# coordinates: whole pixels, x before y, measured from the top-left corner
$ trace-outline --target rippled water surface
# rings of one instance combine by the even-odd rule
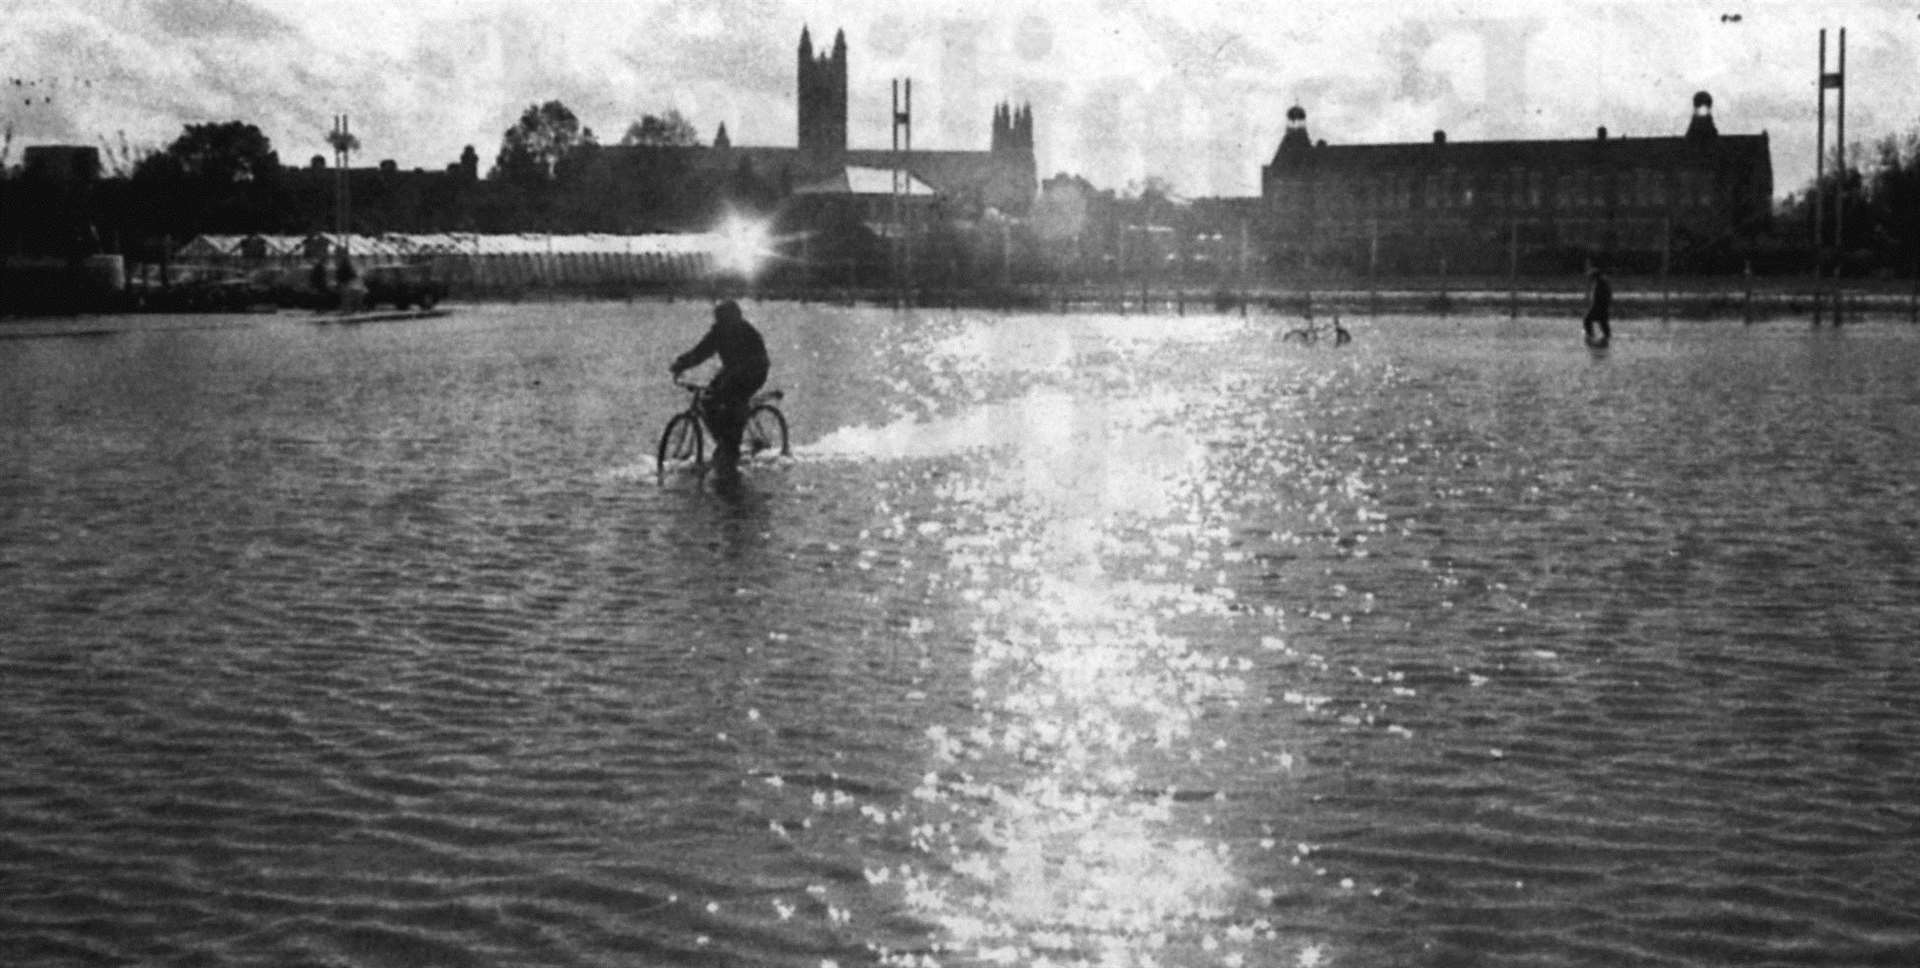
[[[699,305],[466,306],[447,318],[344,328],[293,318],[0,345],[0,960],[11,965],[1513,965],[1912,965],[1920,962],[1920,500],[1920,330],[1623,322],[1609,354],[1589,354],[1571,323],[1409,318],[1355,321],[1351,347],[1282,342],[1289,319],[1039,316],[749,305],[773,346],[796,451],[729,486],[653,467],[653,436],[679,401],[664,368],[705,326]]]

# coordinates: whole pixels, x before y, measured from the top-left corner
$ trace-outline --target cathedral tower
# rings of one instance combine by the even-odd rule
[[[843,154],[847,147],[847,48],[843,31],[837,30],[831,52],[816,57],[808,30],[803,27],[798,53],[798,145],[802,152],[829,156]]]
[[[989,152],[996,154],[1032,155],[1034,151],[1033,118],[1030,104],[1015,108],[1011,103],[1003,103],[995,108]]]

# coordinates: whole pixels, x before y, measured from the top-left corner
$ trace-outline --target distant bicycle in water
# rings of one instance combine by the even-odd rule
[[[688,407],[670,418],[659,440],[657,456],[659,470],[662,475],[672,466],[698,466],[705,458],[707,437],[711,435],[702,416],[706,385],[676,379],[674,384],[689,393]],[[790,455],[787,420],[776,405],[784,396],[783,391],[775,390],[757,394],[751,399],[749,412],[741,440],[741,460],[749,460],[764,456],[784,457]]]
[[[1287,331],[1282,337],[1282,342],[1295,340],[1310,344],[1317,342],[1324,332],[1334,340],[1334,346],[1344,346],[1352,340],[1351,333],[1342,326],[1337,313],[1333,318],[1330,328],[1321,327],[1309,316],[1304,326]]]

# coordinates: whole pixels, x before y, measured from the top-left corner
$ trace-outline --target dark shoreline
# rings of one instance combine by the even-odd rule
[[[703,302],[725,295],[761,302],[1046,313],[1088,312],[1193,315],[1261,315],[1297,318],[1426,315],[1521,318],[1564,318],[1582,313],[1586,294],[1576,285],[1541,286],[1536,279],[1513,288],[1503,280],[1399,280],[1370,287],[1363,281],[1343,280],[1312,286],[1268,286],[1244,291],[1195,285],[1175,289],[1151,285],[1038,284],[996,289],[949,290],[858,287],[713,286],[621,291],[598,287],[537,288],[452,296],[453,303],[441,309],[369,311],[351,314],[275,307],[200,312],[103,309],[0,315],[0,339],[102,335],[128,331],[238,326],[264,320],[343,324],[432,318],[468,306],[561,302]],[[1741,279],[1685,279],[1664,290],[1635,285],[1640,280],[1627,279],[1615,290],[1615,320],[1831,321],[1835,295],[1808,278],[1754,281],[1750,290]],[[1845,318],[1920,320],[1920,290],[1904,280],[1852,281],[1842,290]]]

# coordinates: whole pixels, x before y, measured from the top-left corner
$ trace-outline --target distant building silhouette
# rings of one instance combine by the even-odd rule
[[[660,178],[663,171],[710,184],[726,181],[760,184],[782,199],[806,187],[815,204],[836,185],[859,186],[871,181],[850,169],[891,171],[898,163],[913,180],[928,187],[950,210],[964,212],[993,208],[1013,214],[1025,214],[1039,189],[1034,152],[1034,117],[1030,106],[1004,103],[995,108],[988,150],[911,150],[850,148],[848,126],[848,48],[843,31],[836,31],[831,47],[824,53],[815,50],[809,28],[803,27],[797,53],[797,136],[794,148],[735,144],[722,126],[711,147],[606,146],[596,161],[621,178]],[[648,160],[671,159],[671,164],[649,164]],[[668,192],[672,186],[654,186]]]
[[[1592,139],[1450,142],[1441,130],[1428,142],[1363,145],[1315,144],[1308,135],[1305,109],[1294,105],[1272,161],[1261,169],[1261,203],[1270,243],[1282,263],[1343,264],[1395,272],[1432,272],[1445,258],[1451,271],[1504,271],[1516,243],[1525,269],[1578,268],[1582,259],[1599,258],[1651,268],[1669,251],[1703,257],[1754,237],[1770,217],[1773,184],[1768,135],[1721,136],[1712,118],[1712,98],[1704,91],[1694,95],[1694,112],[1684,137],[1614,138],[1602,127]]]
[[[847,149],[847,46],[843,31],[836,31],[831,51],[816,58],[808,29],[803,27],[798,50],[798,134],[797,145],[802,152],[828,158],[836,156]]]
[[[1712,117],[1713,99],[1707,91],[1700,91],[1695,94],[1693,100],[1694,112],[1685,136],[1690,141],[1716,138],[1719,134]]]
[[[989,152],[996,154],[1032,154],[1034,148],[1033,119],[1030,105],[1016,108],[1009,104],[1002,104],[995,109]]]
[[[63,185],[94,182],[100,178],[102,171],[99,150],[93,146],[77,145],[37,145],[26,147],[23,153],[23,177],[29,181]]]

